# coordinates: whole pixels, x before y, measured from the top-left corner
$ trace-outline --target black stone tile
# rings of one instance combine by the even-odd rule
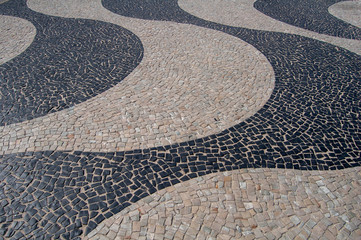
[[[0,222],[1,235],[10,236],[22,231],[30,238],[40,239],[58,235],[66,239],[75,239],[82,234],[80,227],[87,225],[85,233],[89,233],[105,218],[117,213],[133,202],[171,185],[213,172],[255,167],[285,168],[307,170],[333,170],[359,166],[361,161],[361,125],[358,116],[360,109],[359,99],[360,85],[360,57],[347,51],[328,44],[295,35],[260,31],[231,27],[205,21],[190,15],[179,8],[174,0],[166,1],[123,1],[124,5],[109,0],[103,0],[103,5],[118,14],[134,17],[187,23],[218,30],[239,38],[253,45],[268,58],[276,74],[276,87],[269,101],[259,112],[245,121],[221,133],[188,142],[148,149],[109,153],[73,152],[48,151],[43,152],[2,155],[0,159],[0,181],[7,179],[9,189],[0,184],[1,195],[9,199]],[[27,223],[8,228],[15,219],[24,214],[30,219]],[[114,34],[122,29],[108,24],[99,24],[93,20],[94,26],[87,26],[92,29],[98,26],[114,27]],[[11,11],[10,4],[0,5],[1,11]],[[41,203],[30,205],[30,195]],[[323,78],[319,79],[315,72],[323,73]],[[339,114],[333,114],[328,109],[332,109]],[[51,18],[53,22],[60,20],[56,18]],[[31,12],[36,18],[38,14]]]

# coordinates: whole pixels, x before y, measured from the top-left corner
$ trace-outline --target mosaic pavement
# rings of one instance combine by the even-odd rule
[[[346,2],[334,0],[315,1],[251,0],[95,0],[10,0],[0,2],[0,150],[0,239],[281,239],[360,239],[361,165],[361,58],[360,1]]]

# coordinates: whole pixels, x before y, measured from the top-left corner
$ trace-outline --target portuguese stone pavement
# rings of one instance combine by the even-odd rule
[[[332,0],[28,0],[0,0],[0,239],[361,239],[361,1]]]

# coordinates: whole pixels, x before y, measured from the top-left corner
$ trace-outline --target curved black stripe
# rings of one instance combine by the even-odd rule
[[[338,2],[345,1],[343,0],[301,0],[303,1],[295,0],[257,0],[254,4],[255,8],[265,14],[277,20],[299,27],[320,33],[338,37],[361,40],[361,29],[335,17],[328,12],[328,8],[332,5]]]
[[[202,20],[186,12],[179,7],[176,0],[165,1],[161,0],[133,0],[135,1],[127,0],[102,0],[102,5],[107,9],[119,15],[135,18],[150,20],[172,21],[182,23],[198,24],[196,23]]]
[[[235,169],[264,167],[309,170],[330,170],[361,166],[361,128],[360,117],[361,59],[358,55],[322,42],[294,35],[251,30],[226,26],[201,20],[184,12],[177,7],[176,1],[146,1],[148,8],[138,6],[144,1],[121,1],[126,6],[133,6],[144,11],[128,9],[123,10],[129,15],[136,13],[146,19],[169,20],[201,26],[219,30],[237,37],[253,45],[265,55],[273,66],[276,76],[276,84],[275,89],[269,101],[261,110],[248,120],[218,134],[188,142],[156,148],[113,153],[67,152],[54,151],[5,155],[0,158],[1,207],[4,211],[0,212],[1,234],[12,237],[26,233],[28,238],[48,237],[73,239],[82,234],[81,227],[87,225],[86,234],[94,229],[98,223],[123,209],[130,204],[158,190],[188,179],[219,171],[226,171]]]
[[[251,160],[258,159],[258,166],[265,166],[261,159],[273,158],[273,165],[279,167],[287,167],[278,159],[318,159],[318,163],[307,164],[309,169],[325,169],[339,161],[352,162],[361,157],[361,121],[359,116],[361,108],[361,98],[358,93],[361,89],[361,56],[323,42],[296,35],[261,31],[227,26],[203,20],[191,15],[179,8],[176,0],[169,1],[153,0],[102,0],[103,6],[120,15],[153,20],[165,20],[195,25],[218,30],[237,37],[251,44],[266,56],[275,71],[276,79],[275,89],[268,102],[256,115],[240,125],[254,130],[247,135],[263,140],[255,141],[246,141],[238,138],[234,141],[245,146],[250,144],[261,151],[247,150],[245,156]],[[294,164],[289,163],[287,168],[295,168]]]
[[[15,16],[29,20],[37,29],[36,37],[28,49],[13,59],[0,66],[0,126],[16,123],[31,119],[68,108],[93,97],[117,84],[129,74],[140,62],[143,56],[143,47],[138,37],[129,31],[121,27],[100,21],[73,19],[67,19],[39,14],[28,9],[24,0],[13,0],[0,5],[0,14]]]

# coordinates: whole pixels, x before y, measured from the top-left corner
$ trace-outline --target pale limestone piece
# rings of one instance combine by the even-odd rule
[[[36,28],[32,23],[27,20],[21,18],[10,16],[0,15],[0,65],[12,59],[20,54],[26,50],[30,46],[34,39],[36,34]]]
[[[357,40],[341,38],[331,36],[296,27],[282,22],[272,18],[262,13],[254,8],[253,5],[256,0],[239,0],[235,1],[227,0],[179,0],[178,3],[181,8],[191,14],[203,19],[231,26],[267,31],[295,34],[311,38],[330,43],[337,46],[344,48],[361,55],[361,41]],[[359,7],[358,3],[352,5]],[[358,18],[361,16],[357,16],[356,19]]]
[[[361,28],[361,0],[358,0],[354,1],[345,1],[336,3],[332,5],[328,8],[329,13],[338,18],[355,26]]]

